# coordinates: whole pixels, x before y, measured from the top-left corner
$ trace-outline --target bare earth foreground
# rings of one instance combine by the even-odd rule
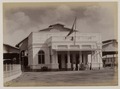
[[[93,70],[77,71],[64,71],[48,72],[23,72],[21,76],[16,79],[13,80],[4,84],[4,86],[8,87],[11,86],[9,87],[17,86],[15,87],[26,86],[99,86],[97,85],[103,86],[101,85],[108,86],[117,86],[118,84],[118,79],[117,74],[119,73],[113,69],[103,69],[99,70]]]

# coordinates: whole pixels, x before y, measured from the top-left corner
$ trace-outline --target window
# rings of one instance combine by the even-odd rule
[[[45,54],[43,50],[40,50],[38,53],[38,63],[40,64],[44,64],[45,62]]]

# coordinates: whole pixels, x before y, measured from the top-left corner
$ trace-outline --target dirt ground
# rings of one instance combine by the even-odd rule
[[[114,69],[109,68],[109,69],[93,70],[76,71],[60,71],[52,72],[54,71],[48,72],[23,72],[21,76],[11,81],[4,84],[5,87],[9,87],[10,86],[14,87],[27,86],[25,87],[30,86],[114,86],[118,85],[118,78],[117,71]]]

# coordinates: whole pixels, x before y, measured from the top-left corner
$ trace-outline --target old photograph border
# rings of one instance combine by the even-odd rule
[[[113,87],[109,87],[109,86],[107,86],[105,87],[105,86],[98,87],[96,86],[96,88],[94,87],[96,89],[96,88],[101,88],[101,87],[108,88],[108,87],[112,89],[113,87],[115,87],[114,85]],[[76,86],[76,87],[72,87],[72,88],[79,88],[80,87],[80,88],[85,88],[81,86],[78,87]],[[3,70],[3,67],[2,66],[3,66],[3,64],[1,64],[2,65],[1,67],[1,70]],[[0,44],[1,45],[1,49],[3,49],[3,46],[2,46],[3,44]],[[119,65],[118,65],[118,74],[119,74]],[[118,55],[118,62],[119,62],[119,55]],[[1,75],[3,76],[5,76],[3,75],[3,71],[1,73],[2,73]],[[93,88],[92,86],[89,86],[90,88]],[[3,33],[3,31],[0,32],[0,33]],[[1,86],[3,88],[4,86],[1,85]],[[0,55],[0,57],[4,58]],[[116,86],[117,89],[119,85],[118,86]],[[2,6],[3,6],[3,3],[2,3]],[[119,33],[119,30],[118,30],[118,33]],[[1,34],[1,37],[3,34]],[[119,38],[119,35],[118,35],[118,38]],[[119,42],[119,39],[118,39],[118,42]],[[0,79],[3,80],[3,78]],[[3,82],[0,83],[3,84]],[[1,29],[3,29],[2,27]],[[31,86],[31,88],[33,87]],[[41,86],[39,86],[40,88]],[[118,46],[119,49],[119,46]],[[87,87],[87,86],[84,86]],[[3,42],[3,41],[1,40]],[[119,78],[119,76],[118,77]],[[18,86],[18,87],[20,87]],[[34,2],[34,1],[33,1]],[[3,17],[2,17],[3,18]],[[119,52],[118,53],[119,53]],[[3,54],[3,53],[2,54]],[[2,63],[2,62],[1,62]],[[119,64],[119,63],[118,63]],[[119,82],[119,81],[118,81]],[[59,86],[58,87],[59,87]],[[71,87],[71,86],[70,86]]]

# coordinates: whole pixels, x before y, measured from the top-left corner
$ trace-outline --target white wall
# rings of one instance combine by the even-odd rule
[[[69,33],[67,32],[47,32],[43,31],[45,32],[34,32],[29,35],[28,45],[29,51],[29,55],[28,59],[30,60],[29,65],[34,69],[40,69],[41,67],[46,65],[46,66],[50,67],[50,56],[49,49],[47,41],[51,36],[58,36],[56,37],[60,36],[64,36],[64,37]],[[100,49],[101,47],[101,38],[100,34],[94,33],[96,34],[90,33],[79,33],[79,31],[76,35],[78,36],[87,37],[93,36],[91,37],[94,37],[89,39],[88,37],[89,43],[87,40],[83,39],[83,41],[79,42],[79,40],[77,44],[82,44],[80,45],[88,44],[93,45],[93,41],[95,46],[96,46],[95,43],[95,42],[100,45]],[[43,65],[38,64],[38,53],[40,50],[44,50],[45,54],[45,65],[41,64]],[[61,38],[59,39],[59,38],[55,40],[57,41],[53,40],[51,41],[54,43],[50,43],[55,46],[62,44],[61,45],[63,44],[70,45],[74,44],[72,43],[74,42],[70,43],[64,42],[64,41],[60,43],[59,40],[61,40]],[[71,34],[71,36],[73,35],[75,34]]]
[[[37,45],[37,46],[32,45],[32,50],[31,48],[29,58],[30,62],[29,65],[34,69],[39,69],[44,66],[48,66],[46,67],[50,68],[50,60],[49,56],[50,58],[49,53],[48,47],[41,47],[41,45]],[[43,50],[45,54],[45,64],[38,64],[38,52],[41,50]]]

